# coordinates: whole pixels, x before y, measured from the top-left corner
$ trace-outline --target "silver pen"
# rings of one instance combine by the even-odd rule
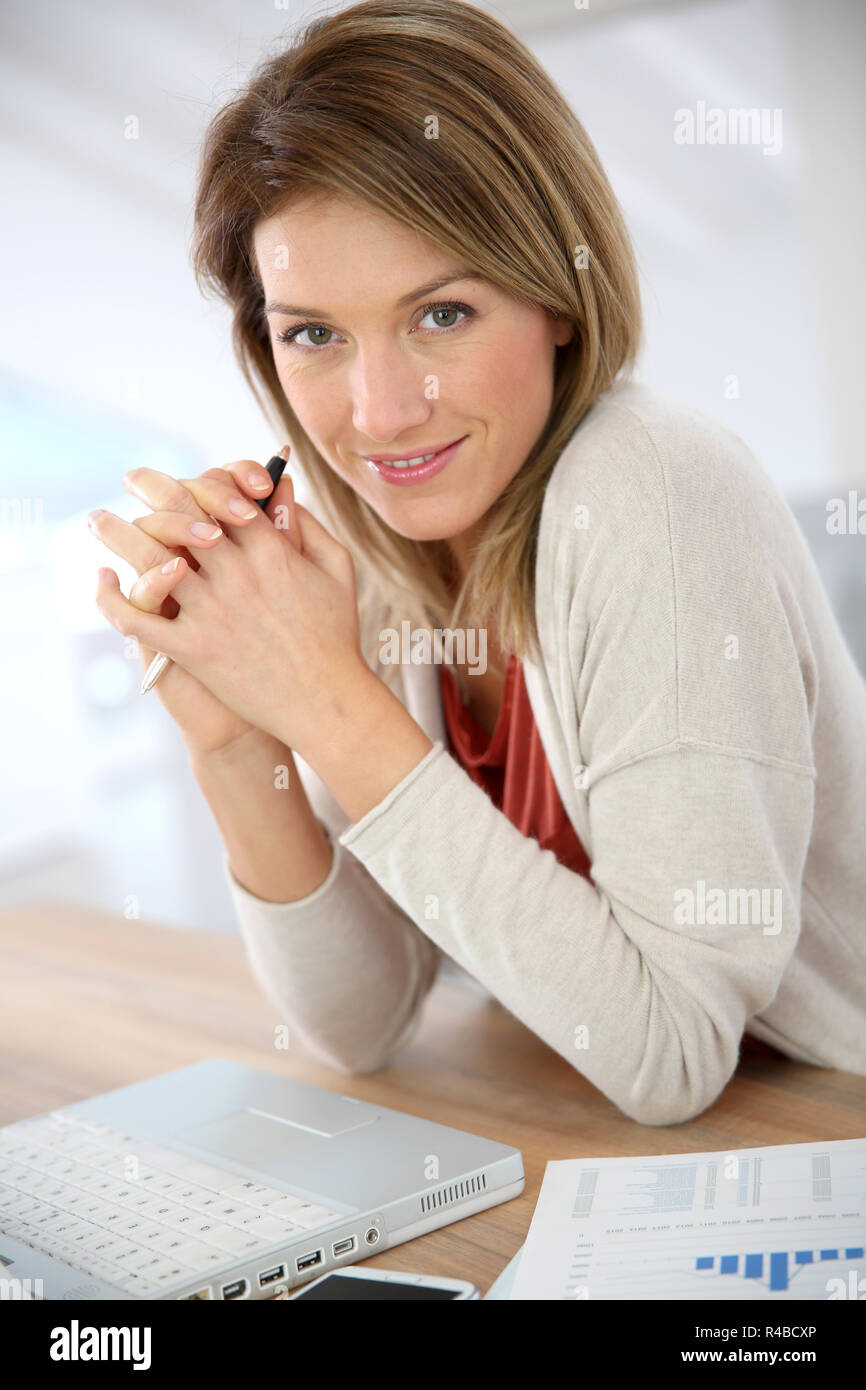
[[[170,663],[172,659],[161,653],[156,653],[146,670],[140,688],[140,693],[144,694],[150,691]],[[288,460],[280,454],[273,456],[266,466],[275,488],[285,469]],[[253,499],[256,505],[263,509],[273,494],[273,490],[268,496],[258,499]]]

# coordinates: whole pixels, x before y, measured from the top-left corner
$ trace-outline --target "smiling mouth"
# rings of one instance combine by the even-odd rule
[[[443,452],[457,441],[453,439],[444,445],[428,450],[399,458],[388,456],[364,456],[366,462],[397,469],[407,469],[424,465]]]

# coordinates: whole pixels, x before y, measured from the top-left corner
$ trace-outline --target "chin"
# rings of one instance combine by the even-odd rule
[[[397,524],[394,519],[380,514],[381,518],[392,531],[406,539],[422,542],[449,539],[458,532],[450,528],[445,529],[435,526],[414,526],[410,523],[403,523]]]
[[[450,515],[444,516],[412,514],[413,508],[402,508],[398,507],[384,511],[374,508],[381,519],[391,530],[407,539],[419,541],[448,540],[458,536],[467,529],[467,522]]]

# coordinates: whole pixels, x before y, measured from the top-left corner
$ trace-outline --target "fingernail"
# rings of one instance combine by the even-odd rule
[[[190,531],[195,537],[209,540],[214,539],[223,534],[222,529],[218,526],[202,522],[195,522],[190,525]]]
[[[252,473],[248,474],[248,481],[251,486],[257,489],[261,489],[270,486],[270,478],[263,478],[259,475]]]
[[[229,510],[235,515],[244,519],[250,519],[256,516],[257,512],[256,508],[250,506],[248,502],[238,498],[234,498],[229,501],[228,506]]]
[[[89,514],[87,520],[89,526],[92,526],[94,522],[104,514],[103,509],[96,509]]]
[[[181,557],[177,557],[173,560],[165,563],[161,568],[161,574],[169,574],[176,570],[180,562]]]

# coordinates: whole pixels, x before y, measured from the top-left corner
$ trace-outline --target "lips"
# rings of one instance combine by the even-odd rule
[[[452,439],[440,445],[421,448],[416,448],[401,454],[390,454],[386,455],[364,456],[366,461],[391,465],[408,460],[425,458],[429,461],[456,441]]]
[[[468,436],[464,436],[445,446],[424,464],[400,468],[392,466],[381,459],[366,458],[367,466],[388,482],[400,486],[412,485],[423,482],[439,473],[448,463]]]

